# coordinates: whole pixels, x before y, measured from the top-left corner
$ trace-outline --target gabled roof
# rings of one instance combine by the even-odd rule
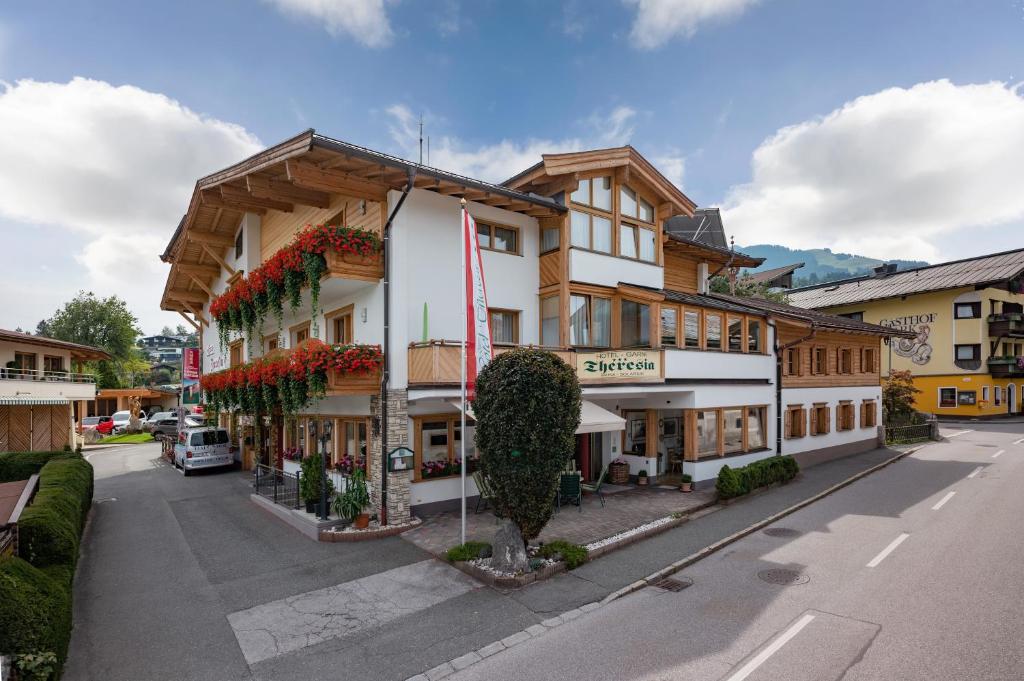
[[[105,351],[99,348],[26,333],[0,329],[0,341],[6,341],[66,350],[70,351],[71,357],[80,360],[108,360],[112,357]]]
[[[764,262],[764,258],[757,258],[731,249],[727,247],[723,248],[698,241],[694,241],[683,236],[665,231],[665,245],[668,247],[674,244],[691,249],[695,249],[702,252],[706,255],[712,255],[714,261],[723,263],[723,267],[757,267]]]
[[[689,240],[698,242],[722,249],[729,249],[729,244],[725,232],[719,208],[697,208],[692,216],[682,215],[677,215],[668,219],[665,224],[666,231]]]
[[[787,294],[793,304],[806,308],[822,308],[970,286],[975,287],[1005,283],[1024,275],[1024,249],[1017,249],[977,257],[918,267],[892,273],[858,277],[790,290]]]
[[[797,269],[804,267],[804,263],[800,262],[776,268],[746,274],[744,278],[753,283],[763,283],[767,284],[781,277],[791,274]]]
[[[846,332],[861,333],[883,336],[915,337],[916,333],[856,320],[827,313],[760,298],[734,296],[725,294],[709,293],[708,297],[734,304],[749,307],[763,312],[809,324],[816,327]]]

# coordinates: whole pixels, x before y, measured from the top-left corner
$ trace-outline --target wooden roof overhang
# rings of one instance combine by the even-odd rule
[[[661,199],[658,209],[658,219],[681,214],[692,215],[697,205],[670,181],[652,164],[630,145],[621,147],[568,153],[542,155],[542,161],[504,182],[505,186],[523,191],[530,191],[549,196],[562,191],[574,191],[581,178],[602,170],[610,170],[616,173],[622,182],[632,185],[639,184]]]
[[[565,207],[550,199],[429,167],[321,135],[310,129],[238,163],[198,180],[188,208],[160,259],[171,264],[161,302],[161,309],[179,312],[196,327],[198,321],[206,322],[202,315],[202,306],[213,295],[211,286],[222,270],[235,273],[222,256],[224,249],[232,246],[237,228],[245,213],[265,214],[270,210],[290,212],[298,205],[328,208],[333,194],[385,203],[388,191],[405,189],[411,177],[415,187],[540,218],[555,216],[565,212]]]
[[[764,262],[764,258],[757,258],[735,250],[723,249],[697,241],[693,241],[669,232],[665,232],[662,237],[664,248],[681,254],[699,258],[723,267],[743,268],[760,266]]]
[[[54,349],[67,350],[70,354],[71,359],[81,361],[108,360],[112,359],[111,355],[100,348],[19,332],[0,329],[0,341],[4,341],[39,346]]]

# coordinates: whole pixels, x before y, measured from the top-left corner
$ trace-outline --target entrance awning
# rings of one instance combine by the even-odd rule
[[[581,407],[581,422],[575,433],[580,434],[614,431],[621,431],[625,429],[625,419],[587,400],[582,400]],[[448,400],[456,409],[460,409],[462,403],[458,400]],[[475,418],[470,404],[466,412],[468,417]]]
[[[67,405],[70,401],[66,398],[45,398],[23,397],[17,396],[0,397],[0,405],[22,406],[45,405]]]

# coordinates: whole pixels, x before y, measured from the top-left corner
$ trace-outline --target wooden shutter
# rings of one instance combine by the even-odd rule
[[[809,411],[809,417],[808,422],[809,426],[808,431],[810,435],[816,435],[818,432],[818,428],[817,407],[812,407]]]
[[[55,405],[51,407],[51,438],[50,449],[55,451],[63,449],[64,446],[70,444],[70,436],[71,420],[70,414],[71,404],[65,405]]]
[[[784,436],[788,439],[792,437],[792,419],[794,410],[790,409],[786,409],[784,417]]]
[[[50,414],[51,406],[47,405],[37,405],[32,408],[32,451],[46,451],[50,449],[51,418]]]
[[[9,434],[9,445],[10,451],[29,451],[31,448],[31,414],[30,407],[26,406],[11,406],[10,411]]]
[[[830,433],[831,417],[831,409],[828,405],[824,407],[825,415],[825,420],[824,418],[825,428],[824,433]]]

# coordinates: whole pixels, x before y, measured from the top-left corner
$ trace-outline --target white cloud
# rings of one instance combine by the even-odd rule
[[[870,255],[935,260],[959,255],[942,252],[940,241],[958,230],[1011,223],[1024,219],[1024,100],[1020,88],[997,82],[958,86],[944,79],[862,96],[823,117],[781,129],[757,148],[752,157],[752,182],[731,189],[724,203],[726,225],[743,244],[770,242],[795,247],[828,247]]]
[[[445,0],[439,7],[435,7],[437,14],[435,21],[437,29],[441,37],[448,37],[459,33],[462,24],[460,4],[455,0]]]
[[[161,319],[158,306],[167,268],[157,260],[187,205],[197,178],[244,158],[262,148],[260,141],[240,126],[198,114],[166,96],[131,86],[114,86],[106,82],[76,78],[66,84],[25,80],[0,88],[0,188],[0,216],[20,223],[47,225],[68,231],[68,243],[74,243],[82,271],[40,277],[39,287],[67,287],[66,298],[70,298],[83,284],[106,296],[114,292],[126,298],[142,321]],[[19,237],[16,231],[8,240],[16,253]]]
[[[347,36],[368,47],[378,48],[388,46],[394,37],[384,5],[384,0],[265,0],[290,15],[309,17],[323,22],[325,29],[334,37]]]
[[[749,7],[755,4],[760,0],[623,0],[626,5],[635,6],[637,11],[631,30],[630,37],[633,44],[644,49],[651,49],[659,47],[678,35],[687,38],[692,37],[700,25],[709,21],[729,19],[740,15]]]

